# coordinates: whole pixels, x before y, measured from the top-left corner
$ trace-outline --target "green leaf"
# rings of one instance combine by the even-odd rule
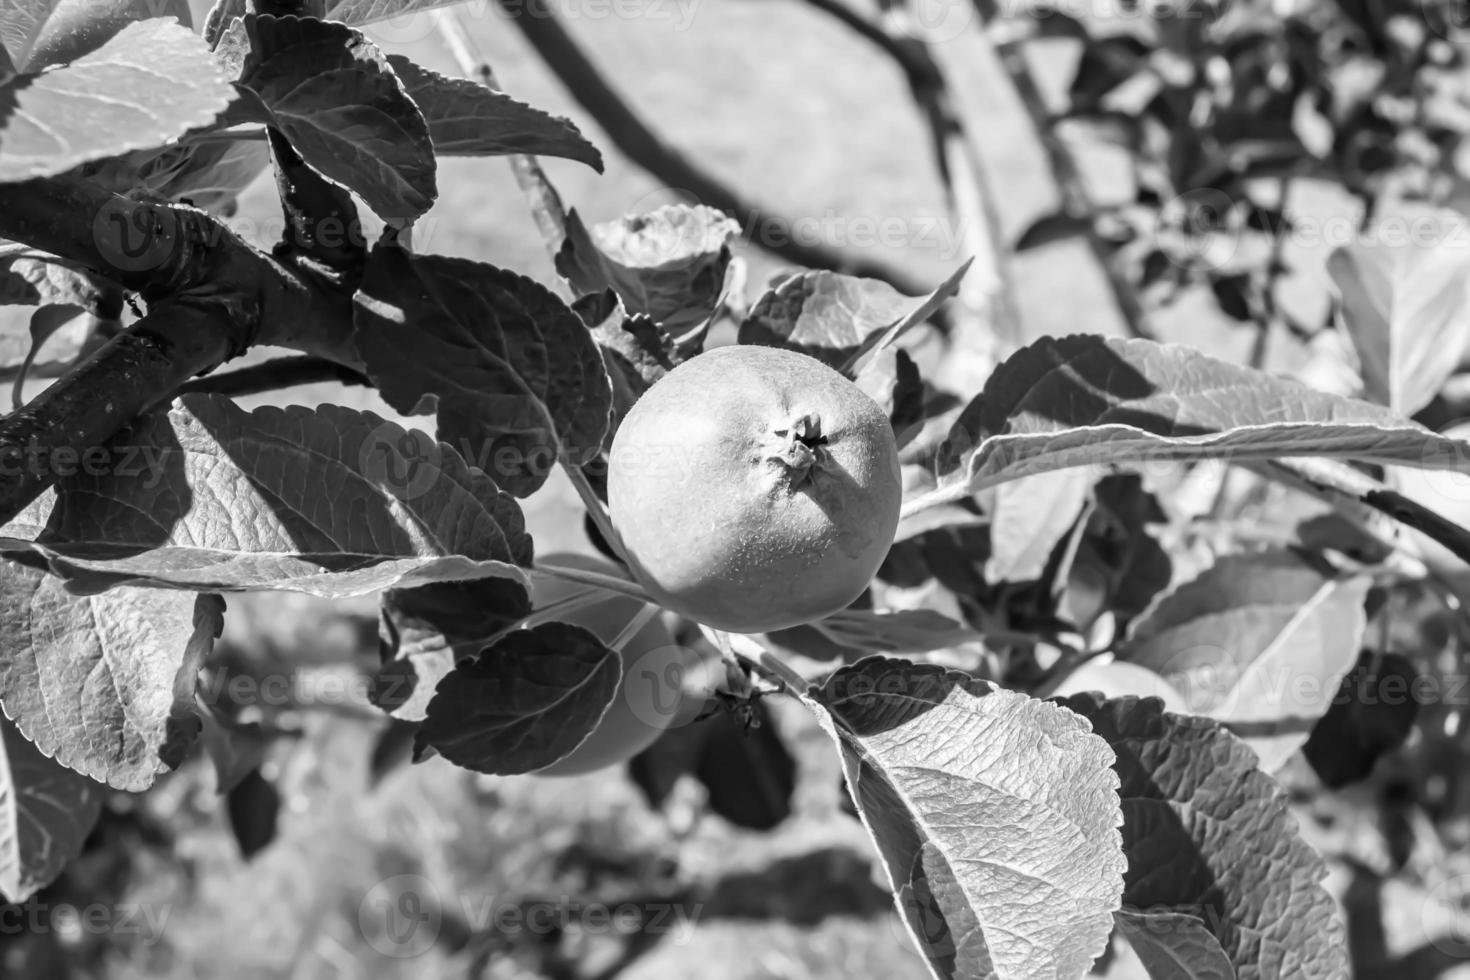
[[[0,303],[37,306],[66,305],[79,307],[100,317],[115,319],[121,314],[122,301],[120,290],[86,270],[74,266],[64,260],[39,253],[22,253],[0,257]]]
[[[82,457],[77,474],[58,483],[58,501],[44,533],[35,542],[0,537],[6,551],[37,554],[77,591],[95,591],[129,583],[203,591],[286,590],[333,598],[449,580],[507,576],[521,582],[532,551],[518,504],[446,446],[373,415],[332,406],[263,408],[247,414],[225,398],[191,395],[180,399],[171,411],[151,413],[113,441],[107,454]]]
[[[533,280],[493,266],[460,258],[412,255],[397,246],[381,244],[373,249],[356,302],[357,345],[368,372],[389,404],[405,414],[437,410],[439,436],[515,496],[526,497],[541,486],[558,460],[580,467],[595,459],[608,425],[612,394],[602,358],[584,322],[550,291]]]
[[[1076,525],[1100,473],[1093,467],[1078,467],[1071,470],[1028,477],[997,486],[990,514],[991,553],[986,562],[986,580],[994,582],[1029,582],[1041,579],[1054,549]]]
[[[32,13],[41,13],[43,20],[35,25],[33,40],[23,58],[15,58],[29,72],[37,72],[51,66],[70,63],[104,45],[130,24],[157,18],[175,18],[184,28],[192,28],[192,12],[188,0],[62,0],[58,3],[35,3],[30,0],[22,0],[18,3],[8,2],[6,15],[24,17]],[[0,15],[0,20],[9,20],[5,15]]]
[[[837,369],[844,369],[861,354],[886,348],[900,335],[934,314],[956,291],[971,263],[967,261],[930,294],[922,297],[906,297],[885,282],[827,271],[808,272],[789,277],[763,294],[751,308],[738,333],[739,342],[786,348],[810,355]]]
[[[1095,733],[1113,747],[1123,815],[1123,844],[1128,861],[1123,909],[1147,916],[1182,912],[1202,921],[1228,956],[1241,980],[1341,980],[1349,975],[1343,929],[1333,897],[1320,885],[1327,871],[1320,857],[1299,837],[1282,788],[1258,768],[1251,750],[1212,720],[1164,713],[1158,700],[1129,698],[1104,701],[1085,694],[1059,702],[1089,720]]]
[[[1131,911],[1120,911],[1114,915],[1118,927],[1148,971],[1150,980],[1236,980],[1237,974],[1220,943],[1198,917],[1182,913],[1166,912],[1147,914]]]
[[[891,347],[877,352],[873,357],[866,359],[854,379],[854,383],[879,405],[889,418],[900,451],[918,435],[925,421],[925,388],[916,364],[908,353],[902,348]]]
[[[170,20],[150,20],[129,25],[100,48],[68,64],[37,74],[19,75],[0,88],[0,182],[14,182],[61,173],[85,162],[166,143],[192,128],[208,124],[234,99],[234,90],[197,34]]]
[[[385,20],[404,17],[410,14],[451,5],[461,0],[341,0],[334,2],[329,1],[326,14],[329,19],[355,26],[362,26]]]
[[[435,158],[428,125],[384,55],[359,32],[340,24],[306,18],[248,15],[244,21],[251,49],[242,69],[240,85],[257,97],[260,121],[278,127],[308,165],[325,176],[355,192],[379,215],[391,221],[411,220],[427,212],[437,195]]]
[[[507,775],[531,772],[551,765],[573,752],[596,726],[615,697],[622,678],[621,658],[587,629],[563,623],[550,623],[530,629],[518,630],[453,669],[439,682],[415,741],[415,753],[419,758],[430,746],[454,764],[480,772]]]
[[[104,790],[98,784],[46,757],[8,721],[0,718],[0,891],[9,902],[21,904],[56,878],[68,862],[77,856],[100,814]]]
[[[1386,408],[1318,391],[1294,381],[1211,358],[1189,347],[1089,335],[1044,338],[1017,352],[994,371],[982,392],[960,414],[934,461],[939,486],[906,504],[907,512],[968,496],[984,488],[1038,473],[1094,463],[1118,464],[1151,460],[1192,460],[1224,457],[1234,461],[1317,456],[1430,467],[1450,467],[1470,453],[1470,444],[1436,434]]]
[[[218,214],[230,214],[238,197],[269,165],[268,143],[252,139],[188,139],[182,143],[128,154],[85,165],[79,171],[80,175],[104,186],[115,193],[152,200],[186,201],[196,207]]]
[[[566,238],[554,260],[557,270],[579,295],[613,289],[631,313],[648,315],[672,334],[692,333],[690,338],[681,339],[680,353],[688,356],[702,344],[704,330],[721,297],[730,254],[729,243],[739,232],[739,224],[722,211],[703,206],[668,205],[642,215],[630,215],[586,229],[574,209],[566,215]]]
[[[945,649],[982,640],[982,634],[932,609],[899,610],[883,612],[855,609],[845,609],[808,625],[836,643],[852,651],[913,654]]]
[[[60,0],[9,0],[0,6],[0,43],[3,43],[13,67],[24,66],[29,57],[31,49]]]
[[[90,597],[69,594],[61,580],[13,561],[0,563],[0,632],[7,655],[0,663],[0,700],[8,717],[45,755],[82,774],[118,789],[138,791],[151,785],[159,773],[177,767],[200,730],[192,698],[199,665],[219,631],[223,606],[218,598],[180,592],[125,588]]]
[[[420,66],[402,55],[390,55],[388,60],[426,120],[436,154],[482,156],[520,154],[561,157],[581,162],[602,173],[602,156],[569,119],[550,115],[469,79],[446,77]]]
[[[1050,704],[987,685],[965,674],[898,660],[871,658],[836,672],[809,703],[841,750],[847,783],[883,860],[902,915],[936,977],[1014,980],[1080,978],[1104,948],[1121,895],[1124,865],[1118,830],[1117,778],[1111,770],[1111,751],[1074,716]]]
[[[1338,249],[1329,256],[1327,267],[1341,297],[1340,319],[1357,352],[1367,398],[1410,416],[1430,401],[1454,371],[1462,353],[1470,348],[1470,252],[1464,247],[1464,217],[1451,211],[1437,211],[1413,223],[1412,234],[1398,241],[1372,236]],[[1423,223],[1433,221],[1433,230]]]
[[[1257,752],[1264,772],[1275,772],[1305,742],[1338,693],[1340,683],[1357,661],[1366,624],[1364,601],[1370,583],[1366,576],[1340,576],[1290,551],[1268,551],[1222,557],[1196,578],[1163,595],[1136,620],[1118,655],[1165,677],[1184,697],[1190,713],[1209,716],[1229,725]]]
[[[380,619],[381,652],[384,660],[369,695],[372,702],[395,718],[421,722],[438,682],[457,662],[480,652],[501,632],[531,612],[529,593],[523,584],[507,579],[483,579],[474,581],[442,583],[411,589],[392,589],[383,594]]]

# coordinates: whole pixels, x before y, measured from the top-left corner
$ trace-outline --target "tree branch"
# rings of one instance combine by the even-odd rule
[[[755,229],[768,214],[670,146],[631,110],[563,26],[547,0],[500,0],[503,8],[550,69],[623,154],[671,188],[690,192],[699,202],[732,214],[746,229]],[[820,245],[805,245],[783,234],[778,241],[762,241],[758,234],[752,240],[756,245],[795,264],[884,280],[906,295],[924,295],[931,288],[906,272],[880,260],[848,254]]]
[[[0,185],[0,235],[73,261],[143,296],[151,312],[93,353],[25,407],[0,420],[0,523],[6,522],[57,479],[60,454],[76,455],[100,446],[139,415],[169,398],[180,385],[258,343],[285,346],[356,367],[350,292],[308,266],[275,259],[247,245],[214,218],[195,208],[132,201],[85,182],[57,178]]]

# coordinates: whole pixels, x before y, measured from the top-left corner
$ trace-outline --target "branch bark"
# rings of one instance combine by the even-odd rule
[[[73,261],[144,297],[150,313],[83,361],[25,407],[0,419],[0,523],[5,523],[58,478],[56,459],[101,445],[140,414],[170,399],[181,384],[260,343],[289,347],[356,368],[358,361],[352,341],[351,291],[308,265],[275,259],[246,244],[213,217],[194,208],[131,201],[84,182],[59,178],[0,185],[0,235]]]

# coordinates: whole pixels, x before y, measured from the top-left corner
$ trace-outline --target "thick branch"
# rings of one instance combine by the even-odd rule
[[[273,259],[246,244],[208,214],[191,207],[137,203],[83,182],[53,179],[0,185],[0,235],[71,260],[145,297],[150,313],[96,351],[29,404],[0,421],[0,523],[6,522],[59,477],[62,464],[104,443],[140,414],[168,399],[180,385],[258,343],[290,347],[356,367],[350,293],[308,268]]]
[[[207,303],[163,302],[131,329],[113,338],[89,359],[24,407],[0,420],[0,521],[8,521],[89,452],[96,449],[189,377],[222,362],[230,353],[231,336],[216,325],[221,316],[229,315]]]
[[[545,63],[624,155],[671,188],[689,192],[700,202],[733,215],[746,229],[756,229],[768,219],[769,213],[744,198],[670,146],[629,108],[566,30],[547,0],[500,0],[503,7]],[[764,240],[756,233],[753,243],[796,264],[885,280],[906,295],[926,294],[930,287],[904,271],[880,260],[847,254],[824,246],[803,244],[784,234],[773,240]]]

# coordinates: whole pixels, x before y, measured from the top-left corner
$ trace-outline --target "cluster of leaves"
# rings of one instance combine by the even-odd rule
[[[70,474],[0,532],[0,674],[6,790],[0,797],[0,891],[18,900],[55,875],[94,818],[102,788],[142,791],[229,721],[196,709],[195,688],[226,615],[222,592],[285,590],[332,598],[381,593],[383,658],[374,700],[413,731],[413,752],[499,775],[532,772],[563,758],[591,733],[617,692],[619,655],[586,629],[532,619],[529,585],[538,569],[519,505],[562,466],[594,510],[607,441],[630,404],[677,363],[699,354],[721,303],[735,222],[710,208],[670,207],[589,229],[568,213],[555,265],[572,302],[540,283],[486,263],[410,251],[405,232],[433,204],[438,154],[558,154],[596,166],[599,157],[568,122],[376,50],[357,27],[416,5],[338,3],[312,16],[271,16],[221,0],[200,36],[170,20],[124,18],[57,62],[44,61],[48,6],[40,0],[0,27],[14,70],[1,91],[25,109],[4,120],[0,181],[64,174],[145,197],[226,207],[252,151],[292,177],[280,183],[288,215],[301,216],[304,184],[356,222],[346,187],[388,227],[364,252],[350,295],[359,366],[398,412],[433,415],[436,437],[344,407],[242,409],[225,397],[190,394],[138,419],[108,447],[105,464]],[[1234,554],[1185,574],[1151,532],[1161,508],[1137,474],[1224,459],[1247,466],[1297,456],[1384,466],[1456,466],[1470,447],[1405,419],[1398,353],[1387,360],[1384,405],[1346,398],[1180,347],[1090,336],[1043,339],[1013,354],[975,391],[940,391],[924,379],[904,340],[956,290],[963,267],[927,297],[905,297],[882,283],[823,271],[782,276],[745,308],[737,341],[801,349],[847,374],[887,411],[902,447],[907,495],[899,542],[865,601],[818,624],[740,642],[755,661],[775,651],[791,689],[833,738],[858,813],[871,832],[906,922],[937,977],[1080,977],[1120,930],[1157,976],[1343,977],[1346,957],[1319,859],[1298,837],[1272,770],[1304,744],[1358,659],[1370,569],[1300,532],[1289,546]],[[1105,654],[1153,678],[1191,718],[1136,697],[1052,696],[1074,668]],[[25,129],[58,100],[103,99],[137,104],[140,118],[61,135]],[[83,281],[11,264],[28,303],[78,305]],[[1277,697],[1282,674],[1312,682],[1312,696]]]

